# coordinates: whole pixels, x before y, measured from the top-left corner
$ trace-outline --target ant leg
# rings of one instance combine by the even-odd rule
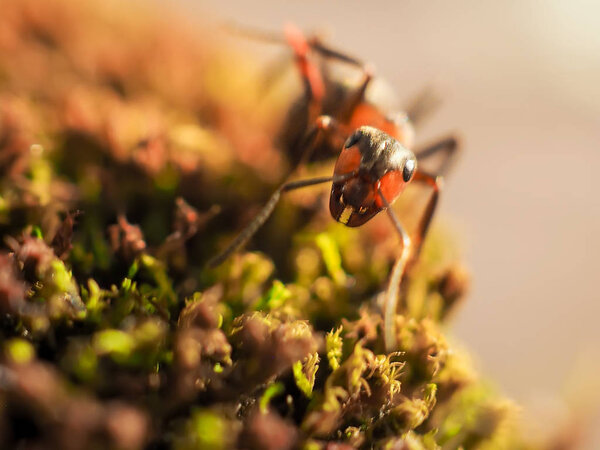
[[[372,69],[359,60],[353,57],[324,45],[317,36],[307,37],[295,26],[291,24],[285,24],[284,31],[285,39],[295,55],[295,62],[304,84],[306,102],[308,106],[309,116],[309,122],[321,113],[323,99],[325,95],[325,86],[327,75],[326,66],[319,67],[316,62],[309,58],[309,52],[312,50],[327,59],[335,59],[361,68],[365,74],[365,78],[356,95],[357,100],[350,103],[350,111],[364,99],[364,92],[372,77]]]
[[[292,174],[297,168],[302,166],[309,161],[314,151],[321,141],[321,139],[326,137],[332,133],[338,134],[341,136],[343,132],[347,131],[337,120],[330,116],[326,115],[322,115],[317,118],[312,126],[308,130],[296,148],[303,149],[298,159],[294,164],[292,171]]]
[[[342,52],[324,44],[319,36],[310,36],[305,39],[311,49],[320,54],[326,58],[338,60],[345,63],[359,67],[365,66],[360,59]],[[224,28],[228,31],[251,39],[258,40],[268,43],[282,44],[286,44],[286,39],[277,33],[249,28],[234,23],[226,24]],[[303,34],[292,24],[287,24],[285,28],[295,29],[293,32]]]
[[[372,66],[368,65],[362,65],[363,74],[363,78],[357,89],[352,93],[351,93],[344,106],[340,114],[341,121],[346,121],[350,119],[358,106],[364,101],[367,88],[374,76],[374,70]]]
[[[418,149],[415,151],[415,155],[419,161],[426,159],[436,154],[443,153],[444,157],[437,172],[437,175],[446,175],[456,158],[460,149],[458,139],[454,136],[450,136],[433,143],[422,149]]]
[[[232,241],[228,247],[219,254],[210,260],[207,265],[212,268],[216,267],[225,261],[230,255],[248,242],[248,241],[266,221],[272,213],[280,198],[282,193],[305,187],[328,182],[342,182],[354,176],[354,172],[336,176],[324,177],[288,182],[283,184],[273,193],[268,201],[263,208],[249,225]]]
[[[238,24],[228,24],[224,27],[230,32],[253,39],[269,43],[288,44],[292,49],[296,57],[296,64],[305,83],[308,102],[314,97],[320,102],[324,94],[325,87],[324,82],[325,75],[321,73],[315,64],[307,59],[307,55],[310,49],[328,59],[335,59],[364,69],[364,63],[359,59],[325,45],[318,36],[305,37],[301,30],[289,23],[284,26],[284,36],[275,33],[243,27]],[[287,60],[278,60],[267,72],[266,81],[274,82],[288,64]]]
[[[402,226],[398,218],[380,189],[378,188],[379,194],[386,209],[386,211],[399,235],[403,245],[401,253],[394,264],[385,296],[384,307],[384,343],[386,352],[390,353],[396,350],[397,346],[395,319],[398,306],[400,292],[400,285],[408,263],[410,258],[411,250],[411,240],[408,234]]]
[[[386,351],[391,352],[395,350],[397,345],[395,325],[395,318],[398,306],[402,278],[410,262],[414,261],[418,255],[434,214],[442,187],[442,177],[431,175],[418,170],[415,174],[414,181],[422,182],[433,188],[433,192],[428,202],[422,219],[417,231],[416,242],[412,242],[380,189],[379,193],[388,214],[402,241],[403,245],[401,254],[394,264],[385,296],[384,309],[384,342]]]
[[[442,190],[443,182],[442,176],[436,175],[432,175],[423,171],[417,170],[414,176],[413,181],[421,182],[426,184],[432,188],[432,193],[428,202],[421,221],[417,230],[417,240],[413,256],[415,259],[418,255],[428,230],[438,202],[440,191]]]
[[[419,92],[410,102],[406,109],[406,114],[413,125],[416,126],[427,116],[440,105],[441,101],[439,97],[431,87],[426,87]]]
[[[268,44],[286,45],[287,44],[281,33],[277,33],[244,26],[237,23],[227,23],[222,26],[227,33],[238,36],[242,38],[251,39],[257,41],[261,41]],[[273,86],[291,65],[289,55],[286,51],[286,55],[281,55],[274,60],[267,63],[261,82],[261,92],[266,92],[269,87]]]
[[[309,59],[308,55],[311,48],[311,45],[300,29],[291,24],[285,24],[284,33],[286,40],[294,53],[296,65],[304,84],[305,94],[309,110],[309,121],[321,113],[322,105],[322,101],[325,94],[325,83],[323,75],[317,65]]]
[[[309,44],[314,50],[322,55],[326,58],[335,59],[348,64],[362,68],[365,65],[364,62],[357,58],[349,55],[338,50],[332,48],[324,44],[318,36],[313,36],[308,39]]]
[[[322,100],[325,94],[325,86],[324,75],[316,63],[312,61],[309,54],[314,45],[320,46],[316,49],[326,55],[328,48],[321,48],[317,38],[307,38],[300,29],[292,24],[285,24],[283,35],[248,28],[235,24],[226,26],[229,31],[252,39],[259,40],[269,43],[286,44],[292,49],[296,66],[303,82],[306,100],[312,119],[320,114]],[[264,87],[272,86],[284,72],[290,63],[287,55],[283,58],[279,58],[269,65],[265,72]]]

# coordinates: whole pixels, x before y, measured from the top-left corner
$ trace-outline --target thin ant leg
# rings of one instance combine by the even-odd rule
[[[460,150],[458,140],[455,136],[450,136],[433,143],[422,149],[415,150],[415,155],[419,161],[423,160],[440,153],[444,153],[444,158],[441,163],[439,168],[436,172],[437,175],[446,175],[456,158]]]
[[[309,161],[314,150],[318,143],[318,138],[325,132],[329,131],[340,132],[342,125],[330,116],[323,115],[317,118],[313,127],[312,126],[299,143],[295,147],[304,149],[298,161],[293,168],[299,167]],[[373,68],[368,65],[361,66],[363,70],[363,80],[356,90],[350,96],[347,100],[340,114],[340,120],[343,123],[351,117],[357,107],[363,102],[367,88],[373,78]]]
[[[419,170],[418,169],[414,176],[413,182],[419,182],[427,184],[433,189],[417,231],[417,241],[414,247],[413,258],[415,258],[419,255],[421,247],[427,233],[439,199],[439,195],[443,185],[443,180],[442,176],[431,175],[431,174]]]
[[[305,55],[307,51],[306,46],[318,53],[326,59],[334,59],[360,68],[364,74],[363,81],[357,90],[351,97],[344,108],[344,111],[348,111],[348,117],[351,115],[355,107],[363,101],[365,92],[368,85],[373,77],[373,68],[356,58],[325,45],[318,36],[305,37],[300,30],[290,24],[287,24],[284,31],[288,42],[296,54],[296,63],[306,86],[310,86],[310,92],[307,88],[307,102],[311,113],[315,108],[310,102],[319,102],[319,107],[325,94],[324,90],[326,81],[329,77],[327,67],[324,63],[319,69],[313,61],[307,60],[307,65],[304,64]],[[320,85],[314,74],[319,74],[321,84]],[[323,91],[320,90],[322,84]]]
[[[353,172],[348,174],[287,182],[280,186],[272,195],[263,208],[254,219],[231,243],[227,248],[208,262],[208,266],[213,268],[224,262],[230,255],[248,242],[248,241],[266,221],[272,213],[280,198],[282,193],[301,188],[329,182],[342,182],[357,175]]]
[[[272,43],[287,44],[293,51],[296,66],[303,82],[306,100],[312,119],[316,118],[321,113],[321,105],[325,92],[325,86],[324,75],[316,64],[311,59],[309,54],[314,45],[320,41],[316,38],[307,39],[299,28],[291,24],[285,24],[283,36],[279,34],[246,28],[236,24],[231,24],[226,27],[231,32],[254,39]],[[278,59],[266,69],[265,86],[269,86],[275,83],[289,64],[287,54],[284,59]],[[316,50],[326,54],[328,49],[319,45]]]
[[[384,343],[387,352],[395,351],[397,347],[395,321],[398,305],[403,274],[407,271],[410,263],[415,261],[419,254],[424,240],[430,225],[439,197],[442,186],[442,177],[434,176],[418,170],[415,174],[414,181],[422,182],[430,186],[433,190],[418,228],[415,243],[410,238],[379,188],[379,193],[389,216],[402,241],[403,246],[401,254],[394,264],[385,296],[384,307]]]
[[[387,213],[399,235],[402,242],[402,251],[400,257],[398,257],[393,267],[385,297],[384,306],[384,343],[386,352],[390,353],[396,350],[397,346],[395,320],[400,292],[400,284],[411,254],[411,240],[408,234],[402,226],[398,218],[379,187],[378,191],[385,207]]]
[[[272,43],[287,43],[294,52],[296,65],[304,84],[305,94],[305,100],[309,106],[310,115],[309,122],[321,112],[321,105],[325,92],[325,80],[327,76],[325,68],[320,68],[309,56],[310,51],[320,54],[323,58],[337,60],[360,68],[365,74],[365,81],[357,93],[360,102],[363,98],[365,89],[372,76],[372,70],[357,58],[342,52],[324,44],[318,36],[305,36],[302,31],[292,24],[287,23],[284,28],[284,37],[279,36],[278,34],[245,28],[238,25],[230,25],[226,28],[233,32],[250,38]],[[287,61],[277,60],[267,72],[265,85],[271,85],[285,69]],[[354,109],[352,104],[350,110]]]
[[[325,83],[323,75],[317,65],[309,57],[309,53],[311,46],[301,30],[291,24],[286,24],[284,31],[285,37],[295,56],[295,63],[297,67],[304,84],[305,94],[309,110],[309,122],[320,114],[322,109],[322,103],[325,92]]]
[[[406,110],[407,116],[414,126],[417,126],[425,117],[429,115],[440,105],[441,101],[439,97],[431,87],[426,87],[419,92],[412,100]]]
[[[364,63],[360,60],[354,57],[334,49],[330,47],[325,45],[316,37],[311,37],[313,38],[309,38],[309,42],[312,48],[321,54],[325,57],[329,59],[335,59],[354,66],[360,67],[364,67]]]
[[[227,33],[237,35],[237,36],[270,44],[287,45],[287,42],[280,32],[272,32],[244,26],[237,23],[225,23],[222,27]],[[286,51],[285,55],[281,55],[274,60],[268,63],[261,81],[261,91],[266,92],[269,87],[273,86],[291,65],[290,56]]]
[[[374,76],[374,69],[369,65],[362,65],[363,74],[363,78],[357,89],[351,93],[344,106],[340,115],[340,119],[343,121],[349,120],[357,107],[364,102],[366,91]]]
[[[255,40],[260,40],[268,43],[287,44],[286,38],[277,33],[249,28],[235,23],[230,23],[223,26],[227,31],[233,33]],[[324,44],[318,36],[309,36],[306,40],[309,46],[324,57],[330,59],[334,59],[352,65],[360,67],[364,66],[363,62],[357,58],[342,52],[329,46]],[[288,24],[286,27],[298,29],[294,25]]]
[[[332,117],[327,115],[322,115],[317,118],[312,126],[308,130],[296,148],[301,148],[303,149],[298,160],[293,166],[292,173],[299,167],[303,166],[307,162],[309,161],[316,147],[318,146],[322,139],[335,134],[342,136],[349,134],[345,127]]]

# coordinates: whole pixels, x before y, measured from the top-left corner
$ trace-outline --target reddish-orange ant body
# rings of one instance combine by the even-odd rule
[[[234,240],[224,251],[209,262],[212,267],[220,264],[248,241],[270,216],[283,192],[323,183],[332,183],[329,206],[332,217],[347,226],[356,227],[364,224],[381,211],[386,211],[402,242],[402,251],[392,270],[384,304],[384,339],[386,350],[391,352],[396,349],[395,317],[398,303],[400,283],[408,264],[417,257],[435,210],[441,188],[441,178],[457,148],[457,141],[452,136],[416,152],[412,151],[414,137],[413,120],[421,108],[413,108],[414,113],[386,115],[383,110],[367,100],[365,94],[373,77],[372,70],[360,61],[326,46],[317,37],[307,38],[294,26],[288,25],[285,29],[285,39],[293,51],[296,66],[304,84],[304,96],[294,114],[290,115],[288,123],[302,121],[296,112],[302,112],[306,126],[302,127],[302,135],[297,138],[287,139],[296,167],[311,159],[315,150],[330,152],[341,148],[332,176],[286,182],[277,189],[257,216]],[[411,239],[393,210],[390,206],[408,184],[414,182],[424,183],[431,188],[431,194],[415,236]],[[324,60],[334,59],[362,68],[363,79],[359,86],[350,89],[330,78],[325,65],[316,63],[319,57]],[[437,174],[427,173],[418,167],[417,161],[442,152],[446,157]],[[250,31],[254,37],[280,42],[281,38]],[[290,126],[284,136],[289,138]]]

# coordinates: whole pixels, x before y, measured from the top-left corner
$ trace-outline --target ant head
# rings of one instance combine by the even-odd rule
[[[341,175],[353,173],[355,175],[344,181],[333,183],[330,198],[330,211],[333,217],[338,221],[352,227],[359,226],[365,223],[386,207],[381,195],[391,204],[403,190],[406,184],[411,181],[416,170],[416,158],[412,152],[401,145],[397,140],[378,129],[372,127],[364,126],[358,129],[348,138],[334,168],[334,175]]]

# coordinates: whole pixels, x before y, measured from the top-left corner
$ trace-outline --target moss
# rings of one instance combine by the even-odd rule
[[[7,360],[13,363],[20,364],[24,364],[30,362],[35,356],[35,350],[31,343],[25,340],[16,338],[10,340],[5,343],[5,348],[6,356]]]

